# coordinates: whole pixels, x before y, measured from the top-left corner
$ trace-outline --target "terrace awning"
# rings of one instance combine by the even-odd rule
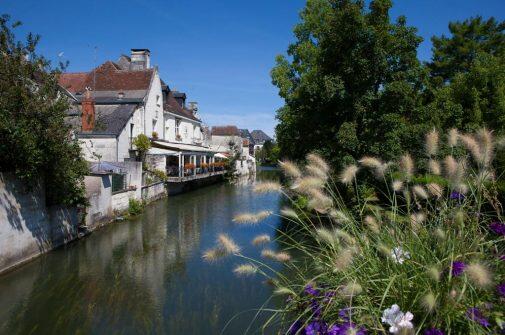
[[[191,154],[214,154],[216,151],[206,147],[188,144],[168,142],[162,141],[152,141],[153,147],[149,152],[150,154],[152,150],[157,149],[161,149],[170,151],[178,153]]]

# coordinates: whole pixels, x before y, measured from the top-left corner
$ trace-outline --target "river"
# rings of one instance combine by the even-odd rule
[[[259,275],[240,279],[232,273],[233,267],[243,262],[234,257],[210,264],[201,259],[202,252],[214,245],[217,234],[224,232],[233,237],[246,254],[259,257],[259,250],[251,245],[251,239],[258,234],[265,233],[274,237],[279,218],[272,216],[257,226],[238,226],[232,222],[232,217],[239,212],[267,209],[277,211],[280,200],[277,194],[257,194],[252,191],[252,180],[243,180],[234,185],[224,183],[211,186],[188,193],[160,200],[148,206],[143,214],[131,220],[113,223],[70,245],[53,251],[19,268],[0,277],[0,334],[243,334],[251,324],[250,334],[258,333],[257,327],[267,315],[262,314],[257,319],[255,310],[267,302],[272,293],[270,288]],[[258,172],[257,179],[275,179],[278,175],[272,171]]]

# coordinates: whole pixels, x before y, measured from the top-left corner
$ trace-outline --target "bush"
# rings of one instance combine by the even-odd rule
[[[367,333],[422,334],[497,334],[505,329],[503,303],[505,296],[505,224],[501,222],[501,206],[497,200],[492,165],[496,142],[489,131],[481,130],[475,135],[457,135],[457,142],[469,149],[466,157],[456,160],[450,155],[443,158],[443,170],[437,160],[438,134],[428,137],[427,146],[434,176],[443,172],[443,179],[415,177],[415,162],[407,153],[394,164],[387,164],[374,157],[364,157],[358,165],[347,166],[339,175],[339,183],[331,179],[329,166],[317,155],[308,155],[308,164],[303,171],[289,161],[281,165],[292,181],[289,190],[273,183],[257,184],[255,190],[259,192],[281,191],[289,195],[293,192],[307,198],[308,213],[300,209],[294,201],[293,208],[283,208],[279,214],[294,225],[298,233],[296,237],[279,230],[279,241],[285,250],[280,252],[264,249],[261,256],[285,263],[285,270],[276,273],[268,264],[244,255],[228,236],[219,236],[217,247],[206,252],[204,258],[211,260],[231,253],[248,261],[234,270],[237,275],[261,274],[275,285],[275,294],[288,296],[285,304],[268,322],[279,322],[288,334],[363,334]],[[381,181],[381,187],[375,187],[376,195],[358,196],[358,207],[349,207],[340,195],[344,191],[357,190],[368,171]],[[260,212],[255,214],[241,214],[233,220],[238,223],[257,223],[271,213]],[[252,244],[268,243],[269,236],[257,236]],[[291,260],[288,252],[299,256]],[[419,180],[430,181],[425,185],[419,184]]]
[[[141,201],[131,198],[129,201],[128,214],[131,216],[135,216],[140,214],[144,211],[145,207],[145,204]]]
[[[139,152],[139,156],[141,161],[144,161],[145,159],[146,154],[151,147],[151,143],[148,137],[144,134],[140,134],[133,139],[133,144]]]

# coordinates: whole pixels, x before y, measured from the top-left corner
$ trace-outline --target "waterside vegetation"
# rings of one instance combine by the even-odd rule
[[[497,198],[493,160],[504,144],[503,139],[495,139],[491,130],[481,129],[475,133],[464,134],[452,129],[443,139],[435,129],[426,135],[425,156],[415,160],[407,152],[393,161],[384,161],[372,156],[363,157],[356,165],[346,165],[339,174],[331,173],[331,166],[318,155],[310,154],[303,168],[287,161],[280,164],[290,181],[285,187],[275,183],[263,183],[256,186],[257,192],[282,192],[292,205],[277,213],[266,212],[238,214],[235,219],[236,224],[257,224],[270,215],[279,215],[293,226],[294,232],[278,231],[278,241],[284,247],[279,252],[269,249],[270,237],[258,236],[251,240],[253,244],[263,248],[261,257],[285,263],[285,269],[277,273],[265,260],[250,258],[228,235],[219,235],[216,247],[206,252],[203,257],[211,262],[230,254],[245,260],[233,270],[236,275],[262,275],[275,286],[275,294],[285,296],[285,306],[274,311],[267,324],[278,323],[286,334],[336,334],[340,335],[376,333],[437,335],[444,334],[492,334],[504,331],[505,267],[505,227],[501,205]],[[355,202],[351,206],[341,195],[348,192],[354,193]],[[452,156],[440,150],[446,146],[460,154]],[[374,176],[371,182],[365,175]]]

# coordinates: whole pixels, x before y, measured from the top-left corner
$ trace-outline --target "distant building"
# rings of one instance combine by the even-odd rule
[[[211,132],[211,149],[222,154],[230,156],[239,153],[239,158],[236,163],[236,171],[238,175],[246,175],[254,173],[256,169],[255,159],[250,153],[250,143],[247,138],[243,138],[242,133],[235,125],[228,125],[226,126],[213,126]]]
[[[239,129],[241,137],[244,139],[245,139],[248,141],[249,153],[251,156],[254,156],[254,145],[255,143],[253,138],[251,134],[248,129]]]
[[[261,149],[266,141],[273,141],[273,139],[266,134],[266,133],[261,130],[253,130],[251,133],[254,143],[254,152]]]

